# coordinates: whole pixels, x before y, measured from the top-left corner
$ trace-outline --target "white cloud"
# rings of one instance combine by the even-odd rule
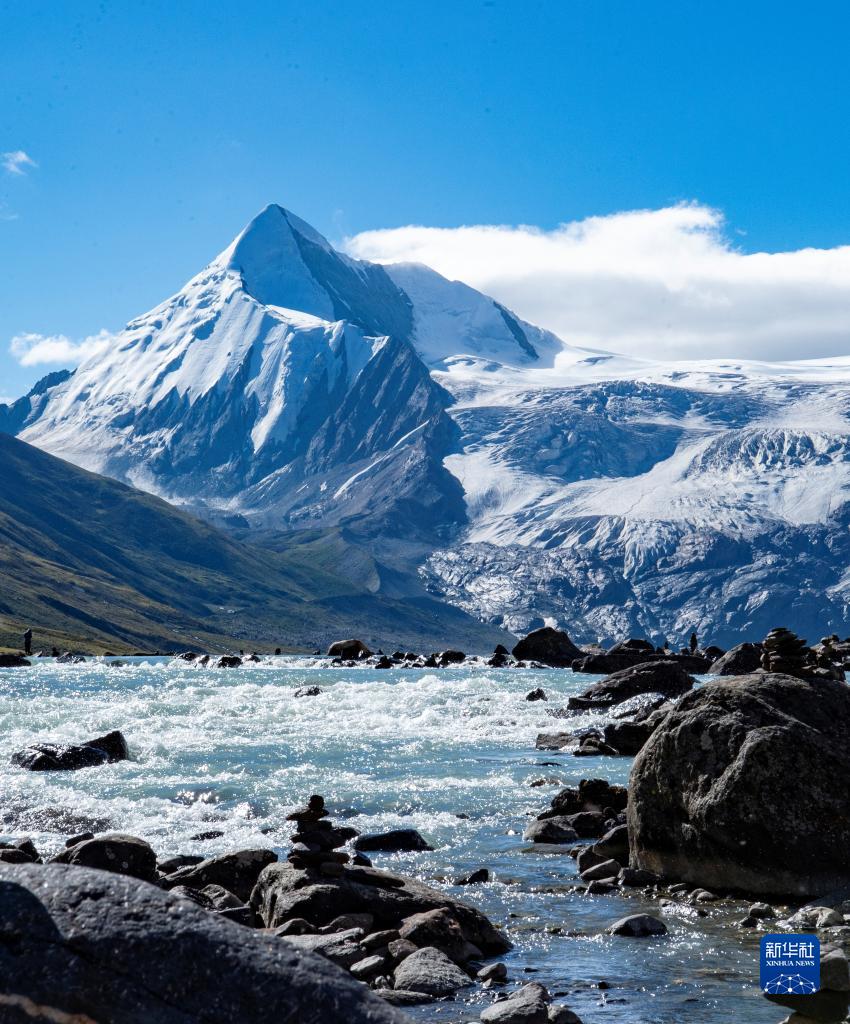
[[[790,252],[745,254],[734,247],[725,234],[721,212],[693,202],[656,210],[630,211],[564,224],[551,231],[525,226],[470,226],[446,229],[413,226],[364,232],[346,240],[345,249],[353,255],[381,262],[417,261],[492,295],[526,319],[551,330],[568,342],[648,357],[695,358],[724,357],[778,359],[803,358],[850,353],[850,245],[829,249],[808,248]]]
[[[15,175],[24,175],[28,169],[37,167],[37,164],[24,150],[8,151],[0,154],[0,162],[6,172]]]
[[[103,329],[96,334],[74,341],[62,334],[47,336],[36,333],[23,333],[12,338],[9,347],[10,354],[23,366],[31,366],[46,364],[76,365],[84,359],[106,347],[113,337],[111,333]]]

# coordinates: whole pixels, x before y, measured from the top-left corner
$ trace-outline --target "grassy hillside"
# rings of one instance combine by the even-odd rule
[[[150,495],[81,469],[5,434],[0,434],[0,646],[17,648],[25,625],[33,627],[35,648],[53,645],[120,652],[161,649],[310,649],[344,635],[359,635],[377,645],[434,648],[450,643],[483,651],[500,635],[454,609],[425,598],[388,599],[371,591],[367,563],[352,577],[337,570],[344,561],[367,559],[337,535],[313,534],[284,550],[273,551],[229,538],[223,532]]]

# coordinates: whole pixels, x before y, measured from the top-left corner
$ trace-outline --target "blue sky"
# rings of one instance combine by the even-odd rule
[[[710,227],[716,244],[746,252],[831,248],[850,242],[847,171],[850,160],[850,64],[846,57],[850,13],[843,3],[618,2],[290,3],[183,3],[0,3],[0,153],[8,154],[0,181],[0,395],[16,395],[56,364],[22,365],[8,352],[12,337],[33,334],[81,339],[104,328],[111,331],[176,290],[269,201],[283,202],[333,239],[412,224],[443,228],[465,225],[530,224],[549,231],[561,223],[693,201],[726,216]],[[368,254],[383,257],[382,236],[374,236]]]

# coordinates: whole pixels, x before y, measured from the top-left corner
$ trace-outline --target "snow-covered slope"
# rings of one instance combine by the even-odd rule
[[[678,639],[695,628],[722,643],[783,623],[804,630],[846,631],[850,596],[850,359],[777,365],[733,361],[661,365],[575,348],[524,322],[486,296],[419,265],[377,266],[339,254],[314,229],[277,205],[262,212],[223,253],[172,298],[126,327],[108,348],[7,416],[24,439],[71,460],[174,500],[233,513],[256,528],[281,532],[341,526],[374,546],[418,559],[428,589],[482,618],[518,631],[546,622],[564,625],[582,639],[610,638],[634,631]]]

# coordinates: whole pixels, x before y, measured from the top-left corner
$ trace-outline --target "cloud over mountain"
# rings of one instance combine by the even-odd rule
[[[774,253],[744,253],[727,236],[722,212],[693,202],[656,210],[629,211],[563,224],[550,231],[530,226],[477,225],[454,228],[405,227],[364,232],[346,240],[345,247],[351,255],[384,263],[402,261],[422,262],[495,297],[528,319],[555,332],[568,342],[654,358],[696,358],[719,357],[790,359],[850,353],[850,246]]]

